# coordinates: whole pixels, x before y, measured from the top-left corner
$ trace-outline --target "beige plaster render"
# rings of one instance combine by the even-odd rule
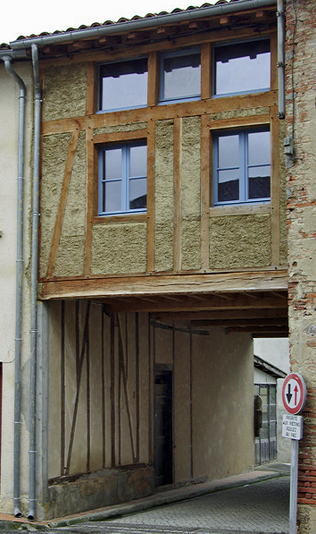
[[[200,117],[189,117],[183,119],[182,124],[181,170],[181,233],[182,269],[201,269],[201,242],[200,238],[201,234],[201,134],[201,121]]]
[[[86,171],[85,140],[85,133],[81,132],[79,138],[75,156],[74,159],[63,219],[61,235],[56,260],[54,275],[61,276],[82,275],[84,271],[85,234],[86,230],[86,206],[87,202],[86,187]]]
[[[250,215],[232,215],[224,217],[217,216],[210,219],[210,266],[215,269],[261,267],[271,265],[271,239],[270,216],[266,214]]]
[[[173,160],[173,120],[156,121],[155,136],[156,143],[155,152],[155,271],[167,271],[173,269],[173,246],[174,202]]]
[[[298,240],[290,239],[290,260],[289,273],[290,277],[297,276],[299,277],[303,275],[306,277],[306,282],[312,281],[315,276],[315,268],[316,246],[316,242],[315,237],[309,236],[311,237],[306,238],[303,240]],[[300,227],[302,232],[304,232],[304,228]],[[299,292],[299,286],[298,288],[298,294]],[[316,209],[315,214],[316,216]]]
[[[41,218],[40,222],[41,226],[40,261],[40,276],[45,278],[47,271],[48,263],[58,209],[60,203],[61,193],[68,153],[69,143],[72,135],[68,133],[48,135],[43,138],[42,165],[41,197],[40,202]]]
[[[93,227],[92,242],[92,253],[91,266],[92,274],[116,274],[146,272],[147,248],[147,224],[142,222],[118,223],[112,222],[110,223],[98,224]]]
[[[60,277],[69,276],[79,276],[84,274],[84,265],[85,235],[75,235],[73,236],[61,236],[57,253],[54,272],[54,276]]]
[[[310,534],[316,531],[316,508],[309,506],[299,505],[298,510],[297,516],[299,523],[299,534]]]
[[[136,123],[128,123],[117,125],[102,126],[102,127],[94,129],[93,131],[93,135],[102,134],[107,134],[121,132],[135,131],[145,129],[147,128],[147,122],[138,122]]]
[[[0,242],[1,269],[0,288],[2,307],[0,330],[0,344],[1,348],[0,359],[3,371],[2,396],[1,455],[1,486],[0,505],[2,513],[13,513],[13,477],[14,435],[15,345],[16,279],[17,203],[18,153],[19,87],[5,69],[2,60],[0,66],[1,108],[0,141],[1,195],[0,228],[2,235]],[[12,67],[25,83],[27,93],[25,115],[26,119],[25,132],[24,176],[24,241],[22,270],[23,287],[22,310],[22,352],[21,356],[22,382],[21,386],[23,398],[28,395],[28,375],[25,371],[30,352],[30,276],[31,224],[32,172],[32,131],[33,127],[32,78],[32,67],[24,62],[14,61]],[[26,417],[28,417],[28,405],[24,405],[21,417],[21,508],[24,514],[27,510],[29,450],[29,437]]]
[[[232,119],[262,115],[269,115],[270,111],[269,107],[258,107],[254,108],[242,108],[242,109],[222,111],[217,113],[211,113],[210,116],[211,121],[227,119]]]
[[[43,120],[45,121],[62,119],[76,117],[85,115],[86,109],[86,63],[79,63],[63,66],[52,66],[45,69],[43,76]]]

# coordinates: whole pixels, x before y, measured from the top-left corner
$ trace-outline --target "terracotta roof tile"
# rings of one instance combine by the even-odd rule
[[[34,34],[26,36],[22,35],[17,38],[16,41],[21,40],[51,35],[61,34],[81,29],[86,29],[108,25],[127,22],[166,15],[175,13],[179,13],[191,10],[215,6],[217,5],[228,4],[235,2],[240,2],[244,0],[219,0],[214,3],[205,3],[200,6],[193,6],[191,5],[185,9],[177,8],[179,7],[174,8],[171,12],[163,11],[156,13],[149,13],[143,16],[135,15],[130,19],[123,17],[116,21],[107,20],[102,23],[95,22],[88,26],[83,24],[76,28],[71,27],[66,30],[56,30],[53,32],[42,32],[37,35]],[[11,47],[6,43],[0,44],[0,49],[8,49]]]

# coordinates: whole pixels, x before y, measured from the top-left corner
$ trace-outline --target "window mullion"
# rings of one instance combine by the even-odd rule
[[[105,194],[104,190],[105,186],[104,187],[105,179],[105,150],[103,150],[99,152],[99,163],[98,182],[99,186],[98,205],[98,209],[99,213],[104,213],[105,211]]]
[[[240,166],[239,171],[239,198],[240,202],[245,202],[247,197],[246,196],[246,186],[245,182],[247,181],[245,175],[247,172],[246,159],[245,161],[246,155],[246,135],[243,131],[239,135],[239,162]]]
[[[244,146],[245,154],[244,160],[245,162],[245,170],[244,175],[245,181],[245,185],[244,189],[245,193],[245,201],[249,201],[249,156],[248,152],[249,148],[248,139],[248,132],[244,132],[244,140],[245,148]]]
[[[129,158],[129,148],[130,147],[126,146],[122,148],[122,211],[129,211],[128,196],[128,192],[129,182],[128,178]]]
[[[214,170],[215,184],[213,185],[214,189],[214,203],[217,204],[218,202],[218,190],[219,184],[218,165],[218,137],[217,135],[214,139]]]

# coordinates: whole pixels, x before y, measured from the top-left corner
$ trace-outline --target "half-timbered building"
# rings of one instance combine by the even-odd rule
[[[17,40],[1,50],[2,65],[1,76],[9,97],[13,82],[3,70],[11,64],[31,82],[30,64],[34,73],[34,137],[27,150],[35,149],[28,171],[33,168],[33,200],[26,200],[26,232],[30,262],[25,261],[24,289],[25,321],[31,323],[31,351],[24,345],[17,376],[30,372],[30,386],[25,386],[31,409],[23,402],[17,406],[16,437],[8,430],[16,463],[13,489],[11,481],[12,461],[1,467],[5,475],[1,498],[7,510],[13,493],[16,513],[25,513],[26,500],[30,501],[29,517],[55,517],[149,495],[162,486],[217,479],[253,469],[254,462],[253,393],[253,337],[287,336],[287,275],[286,200],[284,150],[284,105],[283,14],[277,19],[275,0],[239,0],[118,21]],[[30,438],[29,483],[19,484],[18,460],[27,456],[24,440],[20,444],[19,433]],[[32,252],[28,231],[33,224]],[[13,390],[7,397],[13,407]]]

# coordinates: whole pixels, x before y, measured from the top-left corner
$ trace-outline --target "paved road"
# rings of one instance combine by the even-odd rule
[[[70,526],[51,529],[50,533],[85,534],[210,534],[288,534],[289,498],[289,477],[285,476],[254,484],[247,485],[240,488],[229,489],[189,500],[163,506],[115,519],[104,521],[83,523]]]

